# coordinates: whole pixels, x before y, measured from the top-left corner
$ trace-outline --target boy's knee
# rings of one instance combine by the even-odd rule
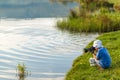
[[[90,63],[94,63],[95,61],[95,59],[94,58],[90,58],[89,61]]]

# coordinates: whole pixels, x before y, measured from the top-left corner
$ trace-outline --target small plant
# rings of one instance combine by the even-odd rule
[[[24,79],[28,74],[27,69],[26,71],[26,66],[23,64],[18,64],[17,67],[17,69],[19,80],[24,80]]]

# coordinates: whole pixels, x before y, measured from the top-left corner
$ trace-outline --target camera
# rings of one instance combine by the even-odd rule
[[[91,46],[93,47],[88,48],[84,48],[84,52],[86,53],[89,52],[93,54],[94,54],[95,47]]]

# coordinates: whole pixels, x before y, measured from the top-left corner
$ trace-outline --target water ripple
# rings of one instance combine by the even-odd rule
[[[87,45],[87,43],[94,39],[97,35],[90,34],[88,35],[82,34],[84,35],[78,34],[74,34],[66,33],[68,32],[62,33],[62,32],[57,30],[54,28],[56,20],[55,18],[40,18],[42,19],[24,20],[1,20],[0,33],[0,66],[0,80],[16,80],[16,67],[18,63],[23,63],[27,66],[27,70],[31,72],[31,76],[28,77],[28,80],[59,80],[59,77],[64,77],[65,73],[68,71],[71,66],[73,60],[82,53],[82,49]]]

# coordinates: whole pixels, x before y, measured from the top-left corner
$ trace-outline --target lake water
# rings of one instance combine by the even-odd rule
[[[85,46],[89,42],[94,39],[98,35],[92,35],[94,34],[89,35],[81,34],[72,34],[65,32],[64,33],[56,29],[55,26],[56,19],[54,18],[37,18],[39,19],[25,20],[14,20],[16,19],[10,20],[2,19],[0,23],[0,80],[13,80],[17,77],[15,76],[16,72],[16,67],[18,63],[23,63],[27,66],[27,70],[31,72],[31,76],[28,77],[28,80],[38,80],[42,79],[44,80],[48,78],[49,79],[51,79],[63,77],[70,68],[73,60],[79,55],[82,53],[82,50]]]
[[[21,18],[39,18],[43,17],[41,18],[48,17],[64,17],[68,15],[69,14],[69,10],[73,8],[78,4],[74,2],[75,3],[70,3],[70,2],[65,5],[60,4],[62,3],[56,2],[54,3],[48,1],[50,0],[0,0],[0,17],[3,18],[18,18],[16,19]]]
[[[82,54],[82,50],[90,41],[94,40],[96,36],[99,36],[96,34],[91,34],[87,35],[83,34],[71,34],[67,32],[60,32],[62,31],[56,29],[56,24],[57,19],[61,19],[55,17],[64,17],[68,15],[69,13],[69,9],[74,7],[77,3],[69,3],[65,6],[60,4],[61,3],[49,3],[48,0],[0,0],[0,17],[6,19],[1,19],[0,22],[0,80],[18,80],[18,78],[16,74],[16,67],[18,63],[24,63],[27,68],[27,71],[31,74],[27,76],[25,80],[63,80],[64,77],[67,72],[71,67],[73,60],[78,56]],[[54,17],[56,18],[51,18]]]

